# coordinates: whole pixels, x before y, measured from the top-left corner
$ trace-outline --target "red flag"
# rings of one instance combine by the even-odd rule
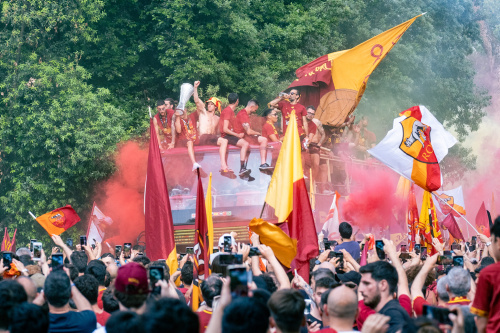
[[[11,241],[10,237],[6,227],[5,229],[4,236],[1,246],[1,251],[7,251],[14,252],[16,251],[15,240],[17,230],[16,228],[12,239]]]
[[[40,216],[35,219],[47,232],[50,236],[54,235],[59,235],[80,221],[80,218],[74,209],[70,205],[66,205],[66,206],[59,208],[47,213]]]
[[[482,234],[488,236],[486,237],[490,237],[490,231],[488,214],[487,213],[484,202],[483,202],[476,216],[475,222],[476,226],[476,229]]]
[[[157,138],[152,119],[150,119],[150,139],[148,161],[145,200],[145,229],[147,252],[148,257],[152,260],[165,259],[170,269],[171,275],[175,272],[178,266],[174,235],[173,221],[166,181]]]
[[[199,170],[198,168],[198,179],[197,194],[196,205],[195,228],[194,252],[195,254],[195,264],[197,271],[199,275],[205,275],[205,268],[209,266],[205,264],[209,261],[208,232],[207,217],[205,205],[205,201],[203,188]]]
[[[454,217],[452,213],[449,213],[443,221],[442,224],[449,232],[454,238],[462,240],[466,240],[465,239]]]

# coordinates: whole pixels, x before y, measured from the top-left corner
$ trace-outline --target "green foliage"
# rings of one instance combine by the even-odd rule
[[[416,21],[371,76],[364,96],[356,113],[368,115],[379,139],[390,128],[397,113],[416,104],[426,105],[445,126],[454,128],[461,139],[477,129],[489,101],[485,92],[474,85],[474,69],[468,58],[475,48],[481,50],[478,21],[483,19],[495,36],[500,34],[499,7],[494,0],[417,0],[413,1],[315,0],[278,1],[264,0],[169,0],[84,0],[27,0],[11,1],[3,0],[2,7],[0,43],[0,225],[18,225],[21,242],[43,232],[27,215],[28,209],[39,214],[69,203],[85,218],[92,204],[92,189],[97,182],[109,176],[114,170],[112,158],[116,143],[129,137],[143,135],[149,126],[148,109],[160,97],[178,98],[180,83],[202,80],[200,94],[204,99],[216,94],[226,105],[228,92],[238,92],[243,105],[249,98],[257,98],[263,106],[294,79],[297,68],[327,53],[350,48],[422,12],[428,13]],[[443,167],[449,171],[454,164],[474,168],[474,160],[464,148],[453,148]]]

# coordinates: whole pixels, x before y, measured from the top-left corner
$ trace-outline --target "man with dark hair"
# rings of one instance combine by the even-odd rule
[[[173,103],[170,102],[171,99],[167,99],[170,101],[164,102],[167,100],[157,100],[157,108],[158,112],[153,118],[153,122],[155,129],[160,149],[170,149],[174,147],[175,141],[174,128],[172,120],[175,112],[173,109]]]
[[[148,276],[145,267],[138,263],[134,262],[129,263],[120,267],[115,282],[114,296],[115,296],[119,303],[120,309],[122,311],[130,310],[140,314],[144,313],[149,292]]]
[[[62,270],[57,270],[49,274],[45,280],[44,289],[44,294],[49,306],[49,332],[71,332],[80,333],[93,332],[97,327],[96,317],[89,302],[80,292],[75,286],[71,286],[69,276]],[[68,301],[72,299],[78,311],[72,311]]]
[[[13,309],[20,304],[27,301],[27,295],[22,285],[14,280],[5,280],[0,282],[0,330],[8,330],[12,320],[12,309]]]
[[[282,113],[282,124],[283,134],[285,134],[290,120],[291,111],[295,111],[299,135],[299,136],[303,137],[309,134],[308,128],[308,124],[306,118],[306,108],[298,102],[300,97],[300,93],[298,89],[294,88],[289,91],[289,94],[281,94],[275,99],[269,103],[269,106],[278,108]]]
[[[64,267],[68,269],[69,273],[70,280],[73,281],[80,275],[80,273],[76,267],[72,264],[64,264]]]
[[[144,326],[140,316],[136,313],[132,311],[121,311],[112,315],[108,320],[106,324],[106,333],[145,333]]]
[[[264,117],[266,121],[262,127],[262,136],[266,138],[269,142],[276,142],[280,141],[279,134],[274,125],[277,122],[278,118],[278,114],[279,110],[275,109],[269,109],[271,108],[264,110],[263,117]]]
[[[244,133],[244,139],[251,144],[255,144],[260,146],[260,150],[261,164],[259,168],[260,171],[268,171],[273,169],[266,163],[267,157],[267,146],[268,140],[258,132],[252,129],[250,125],[250,115],[256,112],[259,107],[258,101],[253,99],[252,99],[247,102],[247,104],[245,108],[239,111],[234,122],[234,132],[238,134]],[[245,161],[246,166],[250,152],[248,149]]]
[[[107,267],[113,263],[115,263],[115,256],[111,253],[108,252],[101,255],[101,260],[106,266]]]
[[[481,235],[476,236],[484,243],[492,257],[495,259],[496,263],[488,265],[481,270],[476,289],[476,292],[471,309],[471,313],[477,315],[477,328],[479,333],[486,332],[500,332],[500,302],[498,301],[500,298],[500,217],[497,217],[493,226],[490,232],[491,238]]]
[[[40,306],[32,304],[26,303],[22,303],[14,308],[12,312],[12,320],[9,331],[11,333],[44,333],[48,332],[49,324],[49,320],[48,315]]]
[[[108,290],[105,290],[102,296],[103,306],[103,310],[108,313],[111,314],[115,312],[115,311],[119,311],[119,304],[117,299],[115,298],[111,289],[106,289]]]
[[[88,257],[85,251],[73,251],[70,257],[70,260],[73,265],[78,269],[79,275],[83,275],[85,271],[88,261]]]
[[[249,177],[251,170],[246,169],[246,163],[248,159],[249,149],[249,142],[244,139],[245,131],[243,130],[240,132],[236,132],[237,120],[235,114],[235,110],[240,100],[236,100],[234,103],[230,103],[221,113],[221,117],[219,125],[219,129],[222,137],[228,140],[228,144],[239,147],[240,149],[240,170],[239,174],[240,178],[249,180]],[[255,107],[258,108],[258,105]],[[251,107],[253,108],[255,105]]]
[[[163,298],[150,304],[143,316],[143,320],[145,331],[149,333],[158,332],[194,333],[199,333],[199,322],[198,318],[185,303],[177,299],[169,298]]]
[[[353,289],[345,286],[339,286],[339,287],[332,289],[328,296],[327,303],[322,308],[324,315],[325,321],[323,324],[339,333],[354,333],[353,326],[356,317],[358,304],[357,296]],[[326,329],[318,332],[331,332],[331,330]]]
[[[97,319],[97,323],[103,326],[105,325],[107,320],[110,316],[110,314],[105,312],[104,310],[97,305],[99,284],[98,280],[94,276],[89,274],[84,275],[79,277],[74,281],[74,284],[77,288],[88,301],[91,305]]]
[[[304,316],[305,302],[299,291],[291,289],[282,289],[272,294],[272,295],[267,304],[271,314],[269,321],[270,328],[275,328],[278,333],[282,332],[291,333],[299,332],[301,327],[305,322]]]
[[[317,310],[321,310],[321,300],[322,294],[331,289],[336,287],[340,284],[336,282],[334,278],[327,276],[323,275],[322,278],[320,274],[319,278],[315,278],[314,291],[312,300],[314,303],[315,307],[312,307],[310,314],[306,316],[306,320],[314,325],[318,325],[320,329],[323,327],[323,321],[322,323],[321,312]]]
[[[206,308],[200,308],[196,313],[198,316],[200,324],[200,333],[205,332],[211,317],[213,313],[213,302],[215,297],[220,296],[223,283],[219,277],[215,275],[211,275],[206,279],[202,282],[200,287],[203,298],[206,304]]]
[[[205,145],[218,146],[220,147],[219,151],[220,157],[221,169],[220,171],[223,176],[231,178],[235,178],[234,172],[228,168],[226,158],[228,140],[222,137],[217,137],[217,131],[219,127],[219,117],[215,115],[216,108],[220,111],[221,103],[217,98],[213,97],[208,100],[205,105],[198,96],[198,88],[200,84],[200,81],[194,81],[194,93],[193,95],[194,101],[197,107],[197,113],[199,118],[198,137],[198,144],[201,146]]]
[[[268,329],[270,313],[266,305],[259,300],[252,297],[239,297],[232,301],[224,310],[222,321],[222,333],[250,332],[255,333],[266,333]]]
[[[106,289],[105,284],[106,286],[106,265],[102,261],[98,260],[93,260],[89,262],[84,274],[89,274],[95,277],[99,283],[98,290],[98,294],[97,305],[101,310],[103,309],[102,298],[103,293]]]
[[[360,285],[358,290],[361,294],[364,300],[364,304],[377,312],[386,316],[390,317],[388,333],[394,333],[404,329],[406,323],[410,321],[410,317],[406,311],[395,298],[398,288],[398,272],[392,265],[384,261],[377,261],[361,267],[360,272],[362,276]]]
[[[354,260],[360,260],[360,247],[357,241],[351,239],[353,230],[351,225],[346,222],[342,222],[339,226],[339,234],[342,239],[342,243],[336,246],[335,247],[335,251],[339,251],[342,249],[346,250],[352,256]]]
[[[191,294],[192,289],[191,289],[193,281],[193,263],[190,261],[186,261],[188,262],[185,262],[181,269],[180,281],[182,282],[182,287],[179,288],[179,290],[183,295],[185,299],[188,306],[192,305],[191,304],[191,298],[192,292]]]
[[[137,255],[131,260],[134,262],[142,264],[145,267],[150,264],[151,260],[146,256],[142,254],[143,255]]]

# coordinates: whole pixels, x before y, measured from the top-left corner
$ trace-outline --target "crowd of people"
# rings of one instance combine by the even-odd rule
[[[350,116],[342,126],[334,128],[325,127],[315,116],[316,110],[314,106],[305,106],[300,103],[300,91],[294,87],[286,93],[282,92],[277,98],[269,102],[259,121],[252,121],[260,105],[256,99],[250,99],[241,110],[238,93],[230,93],[227,98],[229,104],[222,110],[222,101],[213,96],[204,102],[199,98],[198,89],[200,82],[196,81],[194,85],[194,94],[195,110],[178,110],[172,98],[161,99],[157,101],[157,113],[153,119],[158,141],[161,149],[186,148],[194,170],[203,167],[196,161],[194,146],[218,146],[220,155],[220,174],[233,179],[237,177],[235,173],[228,165],[227,158],[229,145],[240,148],[240,163],[238,175],[243,180],[252,181],[251,170],[247,168],[251,145],[259,147],[260,171],[269,172],[274,169],[267,160],[268,145],[274,143],[278,145],[282,142],[293,111],[295,112],[302,149],[307,156],[307,163],[312,172],[313,179],[321,183],[326,182],[326,174],[330,171],[322,159],[334,156],[346,155],[352,158],[364,159],[368,157],[367,150],[375,145],[375,135],[367,129],[368,119],[363,116],[359,122],[354,122],[354,116]]]
[[[477,246],[472,252],[466,242],[454,247],[452,256],[463,259],[441,265],[440,261],[447,250],[436,238],[432,243],[437,254],[425,256],[411,249],[411,244],[396,245],[390,240],[382,239],[383,247],[377,251],[369,249],[371,235],[365,235],[361,243],[354,240],[350,223],[342,222],[339,227],[340,240],[317,240],[321,255],[311,260],[309,281],[278,261],[271,247],[261,244],[258,235],[252,234],[249,244],[237,243],[231,234],[223,235],[219,241],[219,251],[210,257],[211,274],[199,275],[192,253],[178,257],[179,269],[172,274],[165,260],[151,261],[147,256],[147,248],[135,244],[128,259],[123,253],[102,253],[102,245],[71,248],[58,236],[53,235],[52,255],[47,257],[42,250],[39,261],[35,261],[29,248],[19,248],[13,255],[12,264],[6,266],[2,258],[0,269],[0,332],[109,332],[187,332],[191,333],[238,332],[371,332],[500,332],[500,217],[491,229],[491,237],[477,234]],[[55,258],[61,253],[64,258],[63,265]]]

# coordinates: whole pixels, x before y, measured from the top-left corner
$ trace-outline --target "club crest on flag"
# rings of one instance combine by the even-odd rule
[[[430,126],[424,124],[419,120],[411,116],[409,116],[400,123],[403,129],[403,134],[402,141],[399,148],[408,155],[420,162],[427,163],[438,163],[437,159],[434,153],[430,140],[430,133],[431,129]]]
[[[63,228],[65,221],[65,216],[63,212],[61,211],[57,211],[53,213],[49,218],[50,223],[55,226],[61,228]]]

